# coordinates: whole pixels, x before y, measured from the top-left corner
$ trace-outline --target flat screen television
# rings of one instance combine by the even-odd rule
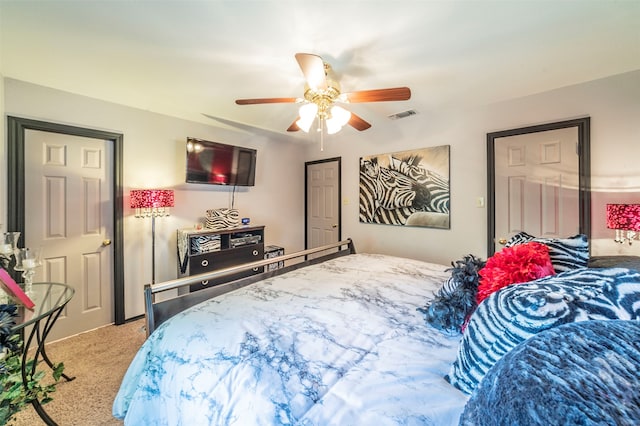
[[[206,184],[240,186],[255,186],[255,172],[257,153],[255,149],[236,146],[188,137],[186,145],[186,182]]]

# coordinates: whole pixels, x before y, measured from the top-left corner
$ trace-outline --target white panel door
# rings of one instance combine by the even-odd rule
[[[499,138],[495,140],[495,201],[496,252],[502,248],[501,242],[523,230],[532,235],[552,238],[572,236],[579,232],[579,162],[577,150],[578,134],[577,127]]]
[[[25,247],[41,247],[43,251],[43,266],[37,269],[34,282],[45,281],[66,283],[75,289],[75,294],[58,320],[49,337],[50,341],[93,329],[113,322],[113,247],[110,243],[113,227],[111,189],[112,178],[109,165],[112,161],[110,144],[103,140],[27,129],[25,136]]]
[[[339,228],[340,224],[339,209],[339,168],[340,164],[338,160],[308,164],[306,168],[307,180],[307,249],[313,248],[339,241]]]

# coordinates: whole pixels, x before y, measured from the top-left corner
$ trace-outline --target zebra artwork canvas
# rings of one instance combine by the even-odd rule
[[[449,153],[450,147],[446,145],[436,147],[364,157],[360,157],[359,204],[359,222],[394,225],[432,227],[450,229]]]

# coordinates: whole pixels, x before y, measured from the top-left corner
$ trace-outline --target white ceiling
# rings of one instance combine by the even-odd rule
[[[345,92],[407,85],[413,90],[410,101],[350,105],[352,110],[374,125],[367,132],[401,123],[386,116],[412,108],[420,112],[487,104],[630,71],[640,69],[640,1],[373,1],[306,1],[250,0],[220,1],[0,1],[0,72],[4,76],[194,121],[213,123],[205,114],[233,122],[284,133],[297,114],[296,104],[237,106],[233,101],[238,98],[275,97],[302,97],[304,79],[293,56],[297,52],[317,53],[333,66]]]

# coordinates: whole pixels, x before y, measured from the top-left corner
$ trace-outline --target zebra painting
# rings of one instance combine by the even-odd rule
[[[449,145],[432,148],[366,157],[360,158],[359,216],[360,222],[395,225],[422,226],[450,229],[449,152]]]

